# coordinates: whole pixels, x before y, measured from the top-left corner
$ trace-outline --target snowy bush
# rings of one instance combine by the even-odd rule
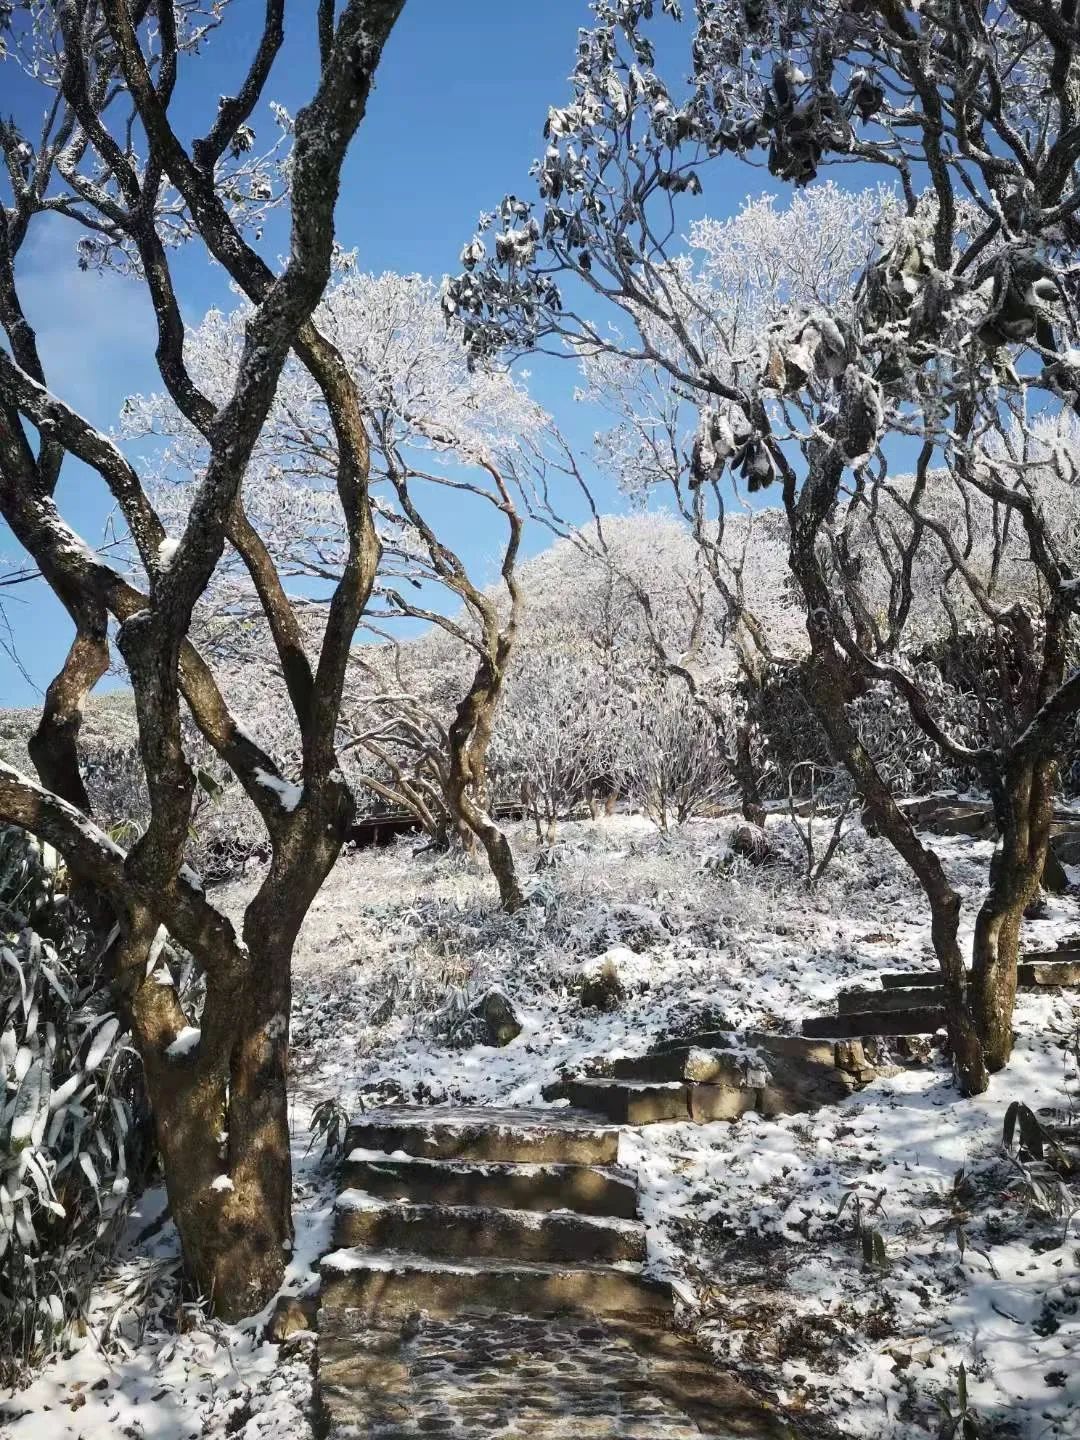
[[[543,832],[552,840],[559,820],[565,818],[595,790],[609,788],[623,764],[626,708],[596,658],[582,645],[561,643],[552,636],[538,636],[531,650],[521,652],[508,680],[503,707],[496,725],[490,767],[502,798],[521,802],[534,823],[538,837]]]
[[[732,800],[733,783],[722,738],[717,732],[716,721],[694,699],[682,681],[670,680],[643,687],[636,697],[627,728],[624,767],[626,791],[662,831]]]
[[[979,782],[975,773],[953,764],[941,753],[886,684],[871,684],[848,701],[848,710],[862,741],[896,794],[923,794],[945,789],[963,790]],[[833,769],[824,735],[804,694],[805,677],[801,666],[783,666],[770,670],[758,696],[752,697],[752,711],[772,765],[759,764],[771,794],[786,793],[789,776],[797,795],[805,796],[811,763],[819,776]],[[908,658],[905,662],[943,724],[973,747],[989,740],[979,699],[952,658],[953,649],[975,650],[972,636],[961,636],[959,640]],[[818,792],[817,799],[840,801],[848,785],[843,780],[835,791]],[[988,690],[997,682],[984,655],[984,671]]]
[[[0,829],[0,1075],[4,1080],[0,1105],[0,1379],[6,1383],[58,1345],[85,1313],[91,1284],[124,1215],[136,1126],[132,1096],[138,1073],[119,1018],[111,1010],[99,975],[80,953],[78,932],[64,922],[66,906],[55,855],[18,830]]]

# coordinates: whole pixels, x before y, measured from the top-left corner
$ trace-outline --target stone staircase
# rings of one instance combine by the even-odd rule
[[[954,794],[936,794],[899,801],[900,807],[918,828],[940,836],[972,836],[990,838],[996,835],[997,829],[992,805],[988,801],[965,800]],[[1080,842],[1080,817],[1074,809],[1057,806],[1053,815],[1051,845],[1065,863],[1075,864],[1076,845]]]
[[[682,1440],[697,1436],[785,1439],[796,1432],[744,1388],[715,1369],[690,1342],[670,1331],[673,1290],[647,1273],[645,1231],[637,1215],[637,1178],[618,1164],[620,1131],[601,1116],[577,1109],[400,1108],[369,1113],[350,1126],[335,1219],[335,1250],[321,1261],[318,1397],[325,1433],[340,1440],[355,1434],[393,1440],[423,1436],[595,1440]]]
[[[880,988],[853,988],[837,996],[837,1013],[806,1018],[801,1026],[804,1037],[841,1041],[856,1036],[859,1044],[868,1037],[913,1037],[931,1035],[945,1027],[945,995],[939,970],[921,972],[887,972],[879,976]],[[1027,952],[1017,966],[1018,990],[1080,987],[1080,945],[1071,944],[1052,951]]]
[[[569,1075],[544,1090],[544,1099],[568,1101],[572,1106],[598,1112],[614,1124],[637,1125],[665,1121],[707,1122],[736,1119],[750,1111],[769,1117],[812,1110],[842,1100],[875,1073],[859,1039],[817,1041],[806,1038],[750,1032],[712,1031],[659,1043],[642,1056],[594,1063],[586,1072]]]

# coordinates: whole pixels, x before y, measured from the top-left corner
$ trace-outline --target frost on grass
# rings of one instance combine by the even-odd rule
[[[0,1394],[0,1433],[8,1440],[108,1440],[124,1435],[139,1440],[188,1440],[195,1435],[220,1440],[239,1435],[256,1440],[312,1440],[312,1335],[297,1335],[279,1347],[262,1338],[271,1308],[235,1326],[210,1319],[202,1305],[184,1302],[180,1289],[179,1250],[162,1189],[142,1195],[132,1214],[124,1245],[92,1300],[87,1318],[89,1333],[61,1361],[48,1365],[25,1390]],[[314,1261],[331,1247],[332,1202],[326,1179],[307,1152],[306,1113],[297,1114],[294,1153],[296,1240],[285,1275],[285,1292],[303,1295],[315,1284]]]

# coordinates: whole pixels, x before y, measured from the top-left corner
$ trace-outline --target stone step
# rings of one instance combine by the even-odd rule
[[[941,972],[938,968],[933,970],[915,971],[886,972],[877,977],[884,989],[903,989],[921,987],[936,987],[941,985]]]
[[[554,1262],[608,1263],[646,1259],[645,1227],[637,1220],[582,1215],[571,1212],[433,1205],[383,1200],[358,1190],[344,1190],[337,1199],[334,1238],[337,1248],[363,1247],[376,1251],[405,1251],[433,1258],[497,1259]]]
[[[693,1120],[701,1123],[720,1120],[734,1120],[757,1107],[759,1095],[756,1087],[743,1085],[699,1084],[691,1082],[655,1082],[582,1077],[574,1077],[561,1082],[544,1092],[550,1097],[564,1097],[573,1105],[595,1109],[615,1123],[635,1126],[660,1122]]]
[[[737,1047],[742,1050],[752,1049],[823,1065],[834,1065],[843,1069],[863,1069],[867,1063],[865,1055],[849,1041],[838,1043],[797,1036],[780,1035],[763,1032],[707,1031],[695,1035],[659,1041],[650,1049],[650,1054],[661,1055],[688,1049],[723,1050]]]
[[[364,1191],[379,1198],[416,1203],[548,1211],[571,1208],[582,1213],[631,1219],[637,1216],[636,1176],[614,1167],[439,1160],[398,1156],[357,1148],[347,1153],[342,1173],[344,1186]]]
[[[898,806],[909,818],[920,820],[943,809],[952,809],[963,803],[955,792],[943,792],[936,794],[898,800]]]
[[[1018,984],[1021,988],[1062,987],[1080,986],[1080,950],[1072,949],[1059,951],[1029,952],[1023,956],[1018,966]]]
[[[580,1076],[568,1078],[545,1090],[545,1098],[564,1098],[573,1106],[593,1109],[615,1124],[634,1125],[690,1119],[690,1092],[692,1087],[681,1081],[639,1081]],[[753,1092],[749,1108],[753,1108]]]
[[[992,832],[995,828],[993,811],[986,807],[974,805],[959,805],[935,811],[915,824],[941,836],[975,836]]]
[[[730,1050],[707,1048],[690,1045],[657,1052],[648,1052],[640,1056],[619,1058],[606,1063],[600,1078],[662,1082],[685,1080],[700,1083],[725,1083],[739,1086],[745,1070],[738,1054]]]
[[[861,1044],[846,1046],[852,1058],[862,1061],[842,1070],[831,1061],[839,1047],[835,1041],[824,1047],[829,1063],[804,1058],[800,1042],[783,1051],[744,1051],[736,1078],[726,1082],[628,1080],[589,1076],[571,1076],[544,1091],[547,1098],[565,1098],[574,1106],[589,1106],[617,1123],[637,1125],[667,1121],[732,1121],[753,1110],[768,1117],[812,1111],[826,1104],[836,1104],[848,1096],[860,1081],[870,1077]],[[678,1066],[681,1062],[678,1051],[669,1051],[651,1058]],[[771,1037],[799,1042],[801,1037]]]
[[[858,989],[840,993],[837,997],[838,1010],[841,1015],[854,1014],[862,1012],[878,1014],[891,1011],[899,1011],[929,1007],[940,1008],[945,1006],[946,992],[942,987],[921,986],[908,988],[892,988],[877,990]]]
[[[1027,989],[1060,986],[1065,987],[1080,986],[1080,948],[1070,946],[1062,949],[1026,952],[1020,959],[1017,969],[1018,987]],[[877,977],[885,990],[935,988],[941,985],[941,970],[886,972]]]
[[[616,1128],[599,1123],[596,1116],[563,1109],[536,1109],[497,1110],[487,1107],[446,1107],[402,1106],[371,1111],[357,1118],[346,1130],[345,1153],[357,1148],[434,1159],[452,1159],[512,1163],[548,1163],[610,1165],[617,1162],[619,1134]]]
[[[384,1329],[417,1312],[444,1318],[467,1312],[505,1312],[523,1315],[566,1313],[653,1317],[659,1324],[670,1315],[674,1300],[670,1285],[644,1276],[641,1265],[627,1261],[617,1265],[571,1264],[492,1260],[479,1264],[427,1259],[420,1255],[351,1248],[334,1251],[321,1261],[320,1314],[347,1311],[349,1323]]]
[[[873,1036],[909,1037],[934,1033],[945,1026],[945,1011],[939,1007],[926,1006],[918,1008],[905,1008],[899,1011],[878,1013],[863,1011],[841,1015],[809,1017],[802,1022],[803,1033],[808,1036],[855,1037],[861,1038]]]

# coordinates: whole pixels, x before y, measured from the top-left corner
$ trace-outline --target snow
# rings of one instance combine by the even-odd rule
[[[157,552],[158,564],[161,571],[167,571],[171,566],[180,544],[179,539],[167,537],[159,543]]]
[[[255,769],[255,777],[258,784],[272,791],[278,796],[282,809],[288,813],[295,811],[299,804],[302,797],[302,787],[281,777],[271,774],[260,767]]]
[[[269,1309],[236,1326],[209,1319],[198,1305],[182,1304],[179,1286],[178,1246],[163,1190],[155,1188],[141,1196],[130,1218],[127,1233],[105,1283],[94,1294],[89,1316],[90,1334],[64,1358],[45,1367],[27,1387],[10,1394],[0,1391],[0,1431],[6,1440],[113,1440],[124,1435],[140,1440],[186,1440],[203,1435],[215,1440],[312,1440],[312,1335],[296,1335],[280,1348],[262,1340]],[[314,1261],[329,1248],[332,1210],[327,1181],[308,1151],[308,1112],[300,1107],[294,1117],[294,1173],[297,1198],[296,1241],[286,1273],[285,1290],[302,1296],[315,1282]]]
[[[165,1053],[168,1058],[175,1059],[187,1056],[199,1045],[201,1038],[201,1029],[185,1025],[166,1049]]]
[[[308,1152],[311,1109],[330,1096],[351,1112],[402,1102],[539,1106],[544,1085],[593,1058],[638,1055],[660,1036],[709,1030],[792,1033],[852,983],[871,984],[883,970],[925,970],[933,964],[924,909],[905,870],[886,844],[857,829],[816,888],[805,887],[800,841],[783,815],[768,820],[780,860],[757,868],[729,857],[734,820],[696,821],[663,836],[641,816],[617,816],[562,826],[553,864],[533,870],[538,849],[526,826],[511,831],[535,900],[514,918],[501,914],[482,863],[459,854],[412,855],[412,842],[343,856],[312,908],[297,946],[292,1051],[296,1237],[285,1288],[301,1295],[315,1283],[313,1262],[332,1251],[335,1171]],[[937,1433],[964,1364],[972,1406],[987,1434],[1057,1440],[1077,1434],[1080,1414],[1080,1241],[1076,1222],[1042,1214],[1001,1146],[1003,1114],[1012,1100],[1065,1114],[1076,1106],[1080,1081],[1071,1037],[1080,1025],[1077,992],[1021,993],[1016,1054],[983,1097],[963,1101],[940,1061],[887,1070],[840,1105],[772,1121],[750,1114],[733,1124],[663,1124],[621,1134],[618,1167],[639,1174],[650,1274],[673,1283],[684,1323],[720,1360],[797,1414],[859,1440],[917,1440]],[[311,1378],[305,1354],[262,1342],[263,1315],[226,1327],[196,1312],[176,1331],[176,1242],[170,1225],[139,1241],[163,1202],[155,1191],[140,1200],[129,1243],[110,1270],[90,1313],[95,1338],[119,1306],[121,1347],[102,1337],[53,1364],[7,1402],[5,1440],[104,1440],[125,1432],[177,1440],[196,1434],[308,1440]],[[961,837],[933,842],[965,900],[961,940],[967,946],[993,843]],[[473,999],[497,986],[508,995],[524,1028],[502,1049],[472,1043],[461,1028]],[[1050,898],[1044,918],[1024,923],[1024,949],[1048,948],[1080,932],[1075,897]],[[605,964],[616,967],[626,998],[608,1014],[578,1001],[583,978]],[[214,892],[214,903],[235,920],[263,875],[256,865],[242,881]],[[865,1268],[856,1221],[881,1233],[888,1268]],[[353,1188],[336,1199],[340,1209],[392,1206]],[[392,1164],[404,1155],[356,1149],[351,1158]],[[769,1057],[736,1040],[733,1050],[766,1065]],[[371,1264],[347,1251],[333,1265]],[[191,1026],[173,1044],[197,1044]]]
[[[464,1275],[521,1271],[543,1274],[559,1271],[594,1268],[587,1263],[574,1261],[546,1262],[506,1259],[492,1260],[486,1259],[473,1263],[463,1260],[441,1258],[435,1259],[416,1254],[395,1251],[379,1252],[360,1247],[348,1247],[334,1251],[322,1259],[322,1271],[345,1274],[363,1270],[391,1273],[402,1271],[418,1271]],[[628,1275],[639,1275],[643,1269],[637,1261],[614,1261],[602,1268],[615,1270]]]
[[[229,1176],[225,1174],[219,1174],[211,1183],[210,1188],[216,1192],[232,1192],[235,1188],[233,1182]]]
[[[641,1175],[650,1272],[671,1281],[684,1300],[683,1318],[715,1354],[794,1408],[825,1416],[845,1433],[871,1440],[910,1440],[940,1427],[939,1397],[953,1402],[962,1362],[977,1414],[1013,1420],[1024,1440],[1069,1435],[1080,1411],[1080,1319],[1077,1238],[1061,1246],[1062,1225],[1032,1214],[1001,1151],[1002,1116],[1014,1097],[1037,1108],[1066,1106],[1067,1038],[1080,1017],[1075,993],[1022,993],[1016,1016],[1021,1039],[1013,1062],[977,1101],[962,1101],[940,1062],[883,1075],[839,1106],[773,1121],[750,1114],[734,1124],[662,1124],[623,1134],[618,1162]],[[665,837],[639,816],[563,826],[555,867],[542,871],[533,906],[511,921],[494,910],[484,870],[459,857],[412,856],[409,844],[346,857],[318,899],[300,939],[293,1035],[300,1087],[337,1095],[349,1109],[395,1102],[540,1104],[543,1085],[594,1056],[639,1055],[655,1037],[704,1029],[797,1032],[802,1017],[829,1009],[840,990],[889,970],[925,971],[934,964],[924,909],[904,868],[885,844],[857,830],[815,889],[803,885],[797,836],[786,817],[768,822],[782,857],[777,866],[720,866],[734,822],[696,821]],[[524,1026],[520,1037],[504,1049],[453,1043],[454,1027],[472,997],[497,986],[507,992]],[[934,837],[950,877],[965,896],[961,943],[970,944],[974,898],[984,884],[992,841]],[[1023,948],[1045,948],[1080,932],[1076,900],[1050,898],[1045,918],[1024,924]],[[574,1000],[582,977],[614,965],[628,996],[611,1014],[587,1010]],[[862,1222],[881,1232],[890,1264],[887,1273],[864,1270],[850,1191],[860,1199]],[[530,875],[533,843],[524,827],[512,831],[524,875]],[[976,1188],[965,1203],[952,1198],[961,1168]],[[735,1052],[767,1066],[769,1055],[736,1043]],[[1039,1320],[1050,1305],[1054,1333]]]
[[[204,893],[205,888],[202,878],[190,865],[185,863],[180,868],[179,875],[191,889],[200,894]]]

